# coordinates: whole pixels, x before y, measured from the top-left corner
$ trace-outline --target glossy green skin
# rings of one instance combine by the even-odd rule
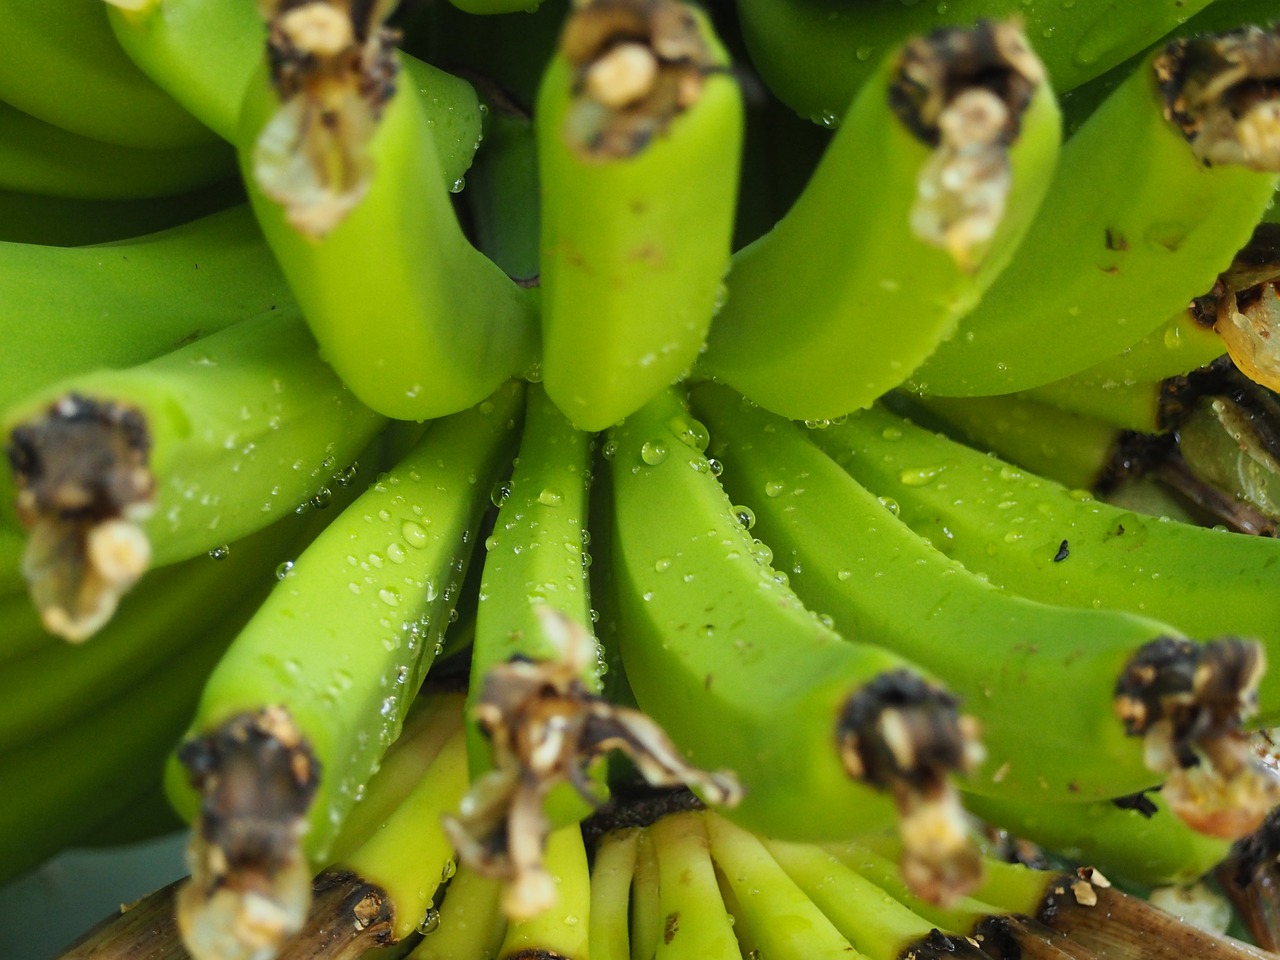
[[[790,877],[854,946],[871,960],[900,960],[912,944],[927,937],[934,928],[933,924],[903,905],[819,846],[791,844],[765,840],[768,851]]]
[[[360,400],[385,416],[419,421],[458,412],[479,402],[507,379],[528,369],[536,355],[535,293],[521,288],[466,241],[453,211],[422,98],[405,86],[388,102],[369,147],[376,171],[365,196],[335,229],[319,240],[304,237],[287,222],[284,209],[259,191],[252,176],[253,143],[279,103],[262,74],[251,83],[245,106],[244,129],[254,134],[245,137],[240,160],[260,227],[289,281],[325,358]]]
[[[954,560],[993,583],[1033,599],[1077,607],[1128,610],[1165,621],[1197,640],[1234,634],[1261,640],[1272,663],[1280,658],[1280,541],[1213,530],[1146,516],[1102,503],[933,433],[875,407],[812,437],[861,485],[896,504],[897,516]],[[1272,669],[1260,681],[1258,725],[1269,725],[1280,716],[1280,672]],[[1070,552],[1066,559],[1054,562],[1064,539]]]
[[[1115,66],[1209,4],[1210,0],[1147,0],[1139,6],[1123,0],[1079,0],[1067,7],[1057,0],[952,0],[944,5],[926,2],[906,4],[899,0],[739,0],[737,7],[752,64],[773,92],[796,112],[819,123],[834,123],[884,54],[914,34],[924,34],[942,25],[974,23],[977,19],[1019,17],[1029,40],[1048,68],[1054,87],[1063,93]]]
[[[919,410],[930,424],[978,449],[991,451],[1029,470],[1047,476],[1075,489],[1093,489],[1113,456],[1120,429],[1107,423],[1039,402],[1021,394],[992,397],[960,398],[913,398],[905,404],[909,410]]]
[[[92,836],[99,822],[118,818],[156,786],[167,753],[187,722],[206,677],[262,596],[268,581],[264,578],[248,593],[228,604],[229,617],[200,626],[191,640],[159,666],[137,678],[136,682],[117,690],[109,702],[57,732],[0,755],[0,785],[7,799],[0,807],[0,880],[8,880],[63,848]]]
[[[286,281],[271,257],[246,204],[165,231],[117,243],[90,247],[67,248],[0,242],[0,281],[5,307],[0,316],[0,339],[23,343],[21,354],[12,353],[0,381],[0,405],[6,406],[55,380],[103,367],[125,367],[143,363],[242,320],[267,315],[292,303]]]
[[[144,414],[152,445],[147,463],[157,482],[153,514],[142,525],[152,544],[152,567],[183,560],[237,540],[329,490],[386,420],[358,402],[318,355],[305,323],[291,310],[240,323],[143,365],[121,370],[100,370],[58,381],[12,406],[2,417],[5,435],[69,392],[131,406]],[[3,485],[12,490],[12,479],[6,475]]]
[[[541,188],[543,381],[549,395],[580,430],[601,430],[624,418],[678,378],[695,362],[709,329],[729,263],[743,135],[743,104],[738,82],[726,72],[707,76],[698,101],[633,157],[616,160],[584,159],[566,140],[566,121],[573,99],[571,66],[558,54],[546,68],[535,111]],[[727,54],[715,43],[716,63],[728,64]]]
[[[693,810],[663,816],[648,828],[658,860],[659,911],[664,918],[675,916],[679,921],[665,927],[663,936],[655,950],[655,960],[742,960],[740,945],[735,935],[735,919],[723,908],[716,870],[709,852],[709,842],[703,816]],[[624,960],[630,953],[618,950],[612,960]],[[626,914],[626,903],[614,908]],[[593,913],[593,923],[601,922],[598,913]]]
[[[85,199],[137,199],[163,197],[184,192],[235,176],[234,153],[223,143],[209,143],[154,149],[106,143],[73,133],[24,113],[0,101],[0,189],[58,197]]]
[[[1031,221],[1052,175],[1059,137],[1059,116],[1051,91],[1042,86],[1024,117],[1021,136],[1010,152],[1013,180],[1004,218],[988,248],[977,256],[977,270],[962,270],[947,252],[914,237],[908,223],[917,197],[917,175],[932,151],[904,127],[888,107],[887,92],[896,58],[890,56],[860,92],[797,201],[773,229],[735,255],[728,281],[728,298],[716,317],[697,370],[703,375],[727,383],[766,408],[795,419],[829,419],[865,406],[903,381],[952,332],[1005,265]]]
[[[1222,861],[1230,851],[1231,842],[1197,833],[1167,809],[1158,792],[1146,795],[1159,808],[1150,818],[1137,811],[1121,809],[1109,801],[1086,804],[1047,804],[977,796],[966,797],[965,806],[974,814],[1016,836],[1026,838],[1069,859],[1094,865],[1112,880],[1154,886],[1192,884]]]
[[[118,45],[108,23],[107,4],[99,0],[3,0],[0,4],[0,34],[6,38],[6,54],[0,66],[0,98],[28,114],[88,138],[137,148],[160,149],[198,145],[209,147],[215,137],[131,62]]]
[[[322,862],[344,817],[396,734],[431,662],[450,615],[490,490],[511,459],[521,390],[510,383],[480,406],[435,424],[411,452],[323,530],[257,610],[208,680],[191,728],[192,735],[210,731],[237,714],[275,704],[287,709],[321,765],[321,784],[308,816],[307,853],[313,863]],[[168,784],[176,809],[191,820],[199,803],[176,760],[169,765]]]
[[[881,649],[847,642],[824,624],[753,553],[753,538],[740,524],[698,444],[680,439],[698,432],[679,399],[667,391],[610,433],[606,455],[613,497],[612,564],[619,610],[618,639],[629,682],[640,707],[662,726],[694,765],[706,770],[731,769],[744,787],[744,800],[725,814],[755,832],[797,840],[833,839],[894,824],[891,799],[846,775],[836,748],[836,720],[846,699],[879,673],[904,666],[902,659]]]
[[[488,669],[519,654],[532,659],[554,659],[562,654],[546,637],[537,610],[544,605],[564,614],[590,634],[592,627],[585,547],[588,483],[592,450],[591,435],[575,430],[537,385],[529,386],[525,422],[519,454],[491,536],[487,539],[470,672],[469,707],[478,701]],[[469,723],[468,735],[473,776],[493,766],[488,741],[473,723]],[[597,664],[593,661],[582,680],[596,693],[601,688]]]
[[[975,793],[1068,801],[1108,798],[1150,786],[1158,779],[1144,766],[1141,740],[1127,736],[1111,705],[1115,684],[1129,658],[1145,643],[1178,631],[1152,619],[1115,611],[1080,610],[1037,603],[993,587],[931,547],[809,440],[802,428],[756,408],[747,408],[731,391],[707,385],[694,391],[694,409],[707,423],[725,467],[722,482],[732,498],[756,511],[755,533],[773,549],[780,569],[788,570],[793,588],[809,607],[832,617],[836,628],[852,640],[881,646],[918,662],[962,698],[964,711],[978,717],[988,758],[981,769],[963,781]]]
[[[1208,289],[1249,238],[1276,188],[1276,175],[1227,166],[1206,167],[1192,154],[1181,134],[1163,118],[1149,61],[1115,89],[1063,147],[1057,171],[1039,213],[1013,258],[979,305],[960,322],[956,335],[940,346],[910,378],[917,392],[949,396],[996,394],[1036,387],[1082,370],[1131,345]]]

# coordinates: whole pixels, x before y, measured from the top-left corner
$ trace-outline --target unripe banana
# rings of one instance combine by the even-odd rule
[[[822,419],[847,414],[903,382],[976,302],[1012,254],[1049,184],[1059,141],[1058,113],[1041,65],[1012,24],[985,24],[968,31],[952,29],[914,40],[889,58],[860,92],[798,200],[772,230],[736,255],[728,281],[728,298],[715,319],[699,370],[725,382],[767,408],[793,418]]]
[[[0,5],[0,33],[6,37],[6,55],[0,65],[0,97],[25,113],[84,137],[133,148],[162,149],[200,145],[208,150],[215,136],[152,82],[121,51],[110,28],[104,3],[78,0],[4,0]]]
[[[743,104],[737,83],[728,73],[728,57],[704,14],[678,0],[629,0],[581,4],[567,19],[558,52],[545,71],[535,113],[542,194],[542,374],[548,394],[580,430],[602,430],[626,416],[683,374],[701,351],[728,266],[743,132]]]
[[[802,605],[767,563],[712,473],[703,451],[707,433],[668,392],[613,430],[606,446],[614,505],[612,553],[620,611],[619,639],[628,679],[641,707],[668,730],[693,762],[705,768],[731,768],[745,792],[732,817],[755,831],[798,839],[831,839],[892,824],[894,802],[901,808],[903,833],[938,838],[937,848],[916,850],[917,882],[926,887],[965,867],[965,840],[952,819],[948,770],[970,766],[978,749],[949,696],[920,677],[903,658],[873,645],[847,643]],[[898,752],[889,751],[880,739],[882,729],[903,730]],[[919,820],[931,822],[929,828],[915,831]]]
[[[593,853],[590,877],[591,890],[590,901],[591,926],[589,931],[588,954],[594,960],[628,960],[631,956],[629,932],[632,875],[635,867],[641,827],[630,827],[611,831],[599,839]]]
[[[1181,704],[1196,716],[1185,729],[1174,711],[1160,723],[1134,725],[1127,716],[1128,679],[1139,663],[1159,674],[1166,664],[1155,654],[1181,637],[1175,628],[1151,619],[1117,611],[1084,610],[1040,604],[994,588],[927,544],[803,435],[801,428],[744,403],[725,388],[703,385],[694,392],[694,409],[706,419],[726,465],[723,480],[732,498],[754,509],[757,532],[774,551],[798,595],[853,639],[895,651],[945,678],[980,723],[989,758],[983,773],[963,781],[972,792],[1040,800],[1092,800],[1140,790],[1168,775],[1170,793],[1220,781],[1219,791],[1181,799],[1177,812],[1202,830],[1235,837],[1250,831],[1280,796],[1280,783],[1253,768],[1237,727],[1250,714],[1262,653],[1253,645],[1230,639],[1208,646],[1201,661],[1191,648],[1185,651],[1206,675],[1220,669],[1224,685],[1242,684],[1221,701],[1215,683],[1188,687]],[[1170,736],[1190,762],[1168,764],[1160,746]],[[1234,695],[1239,698],[1237,712],[1221,709]],[[1179,684],[1171,674],[1156,682]]]
[[[1280,152],[1275,149],[1276,102],[1280,99],[1280,32],[1254,29],[1175,42],[1152,55],[1114,91],[1065,144],[1050,190],[1024,242],[982,301],[911,378],[918,392],[948,395],[1004,393],[1038,386],[1080,371],[1131,344],[1208,289],[1246,241],[1275,191]]]
[[[911,36],[947,24],[969,25],[983,18],[1020,17],[1026,34],[1045,63],[1055,89],[1065,93],[1132,56],[1208,4],[1210,0],[1148,0],[1138,6],[1109,0],[1082,0],[1071,5],[1022,3],[1018,0],[958,0],[945,4],[906,4],[892,0],[739,0],[737,8],[751,61],[773,93],[801,115],[823,125],[834,125],[883,53]]]
[[[235,925],[242,909],[265,918],[256,935],[277,944],[301,918],[311,863],[323,862],[338,830],[385,749],[393,739],[431,661],[454,604],[488,491],[509,462],[521,390],[509,384],[479,407],[437,423],[401,462],[331,523],[288,570],[210,676],[178,760],[170,765],[168,781],[175,805],[187,819],[200,819],[191,854],[196,892],[187,902],[193,922],[199,923],[197,903]],[[263,842],[240,846],[246,829]]]
[[[396,82],[397,59],[379,19],[386,11],[345,11],[325,2],[297,8],[273,9],[270,26],[274,90],[261,73],[250,83],[241,119],[240,157],[254,209],[323,352],[358,398],[386,416],[420,420],[457,412],[476,403],[533,362],[535,337],[532,297],[467,242],[455,217],[420,91],[412,83]],[[462,82],[442,74],[432,94],[439,98],[458,97],[457,110],[475,109],[474,93]],[[310,17],[334,33],[309,32]],[[383,241],[390,230],[398,239],[390,248]],[[331,124],[314,122],[321,114],[334,116]],[[368,14],[368,23],[350,20]]]
[[[31,530],[23,564],[32,595],[49,629],[72,640],[84,640],[108,620],[117,600],[148,567],[200,555],[250,533],[315,496],[322,496],[385,421],[356,401],[317,354],[304,323],[290,310],[238,325],[145,364],[124,370],[101,370],[57,382],[10,408],[3,417],[20,521]]]

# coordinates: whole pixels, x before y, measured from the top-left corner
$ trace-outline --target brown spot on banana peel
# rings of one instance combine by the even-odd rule
[[[898,812],[903,851],[900,865],[904,879],[917,895],[934,903],[948,903],[972,889],[981,880],[981,857],[970,838],[967,822],[955,789],[948,777],[952,771],[969,772],[984,760],[985,752],[978,741],[976,721],[959,713],[957,698],[905,669],[881,674],[847,698],[837,725],[837,739],[843,764],[851,777],[892,793]]]
[[[906,43],[889,94],[889,105],[910,132],[935,150],[920,172],[916,201],[911,214],[911,231],[924,242],[943,248],[963,270],[976,270],[1002,220],[1012,180],[1007,151],[1019,135],[1022,117],[1047,75],[1015,23],[983,20],[971,29],[944,28]]]
[[[614,705],[588,690],[581,677],[594,658],[595,644],[582,625],[547,607],[539,611],[545,631],[563,653],[557,658],[539,661],[518,657],[490,668],[474,708],[476,720],[491,743],[495,767],[478,778],[462,802],[458,815],[446,817],[443,825],[460,858],[479,874],[501,879],[506,883],[501,906],[510,921],[533,917],[555,904],[555,886],[542,861],[549,827],[543,804],[553,787],[569,782],[586,802],[597,807],[602,801],[586,772],[592,761],[615,749],[628,756],[651,786],[695,786],[709,802],[733,806],[742,792],[731,774],[702,772],[686,763],[661,728],[640,711]]]
[[[150,430],[141,411],[125,405],[70,393],[11,431],[6,449],[18,491],[14,508],[29,534],[21,568],[46,629],[74,643],[87,639],[110,619],[121,597],[132,587],[150,564],[150,544],[140,525],[153,511],[155,483],[148,465],[151,448]]]
[[[272,81],[282,103],[260,133],[253,155],[254,177],[265,194],[286,208],[288,220],[300,233],[319,239],[339,224],[366,194],[373,171],[368,148],[385,105],[395,93],[397,66],[393,51],[399,34],[380,25],[395,5],[387,0],[260,0],[259,7],[268,24],[268,54]]]
[[[722,69],[714,60],[695,15],[687,5],[673,0],[590,0],[578,3],[567,20],[559,46],[573,73],[573,103],[566,118],[565,136],[570,147],[587,160],[610,161],[637,155],[699,99],[707,74]]]
[[[1194,829],[1209,835],[1233,840],[1254,830],[1280,799],[1280,779],[1258,760],[1240,726],[1256,709],[1256,687],[1265,669],[1265,655],[1259,643],[1231,638],[1200,644],[1184,639],[1161,637],[1141,647],[1128,662],[1117,681],[1114,696],[1115,711],[1131,736],[1143,736],[1147,768],[1166,777],[1162,793],[1172,810]]]
[[[1261,171],[1280,172],[1280,25],[1267,28],[1252,26],[1228,33],[1180,39],[1168,45],[1152,62],[1167,118],[1180,129],[1196,156],[1206,164],[1234,164]]]
[[[310,903],[311,875],[301,844],[307,829],[307,815],[319,784],[320,767],[309,745],[284,708],[272,705],[259,711],[235,715],[215,729],[182,745],[178,755],[202,800],[188,852],[191,880],[180,890],[177,898],[179,927],[188,950],[199,960],[270,960],[284,940],[302,928]]]

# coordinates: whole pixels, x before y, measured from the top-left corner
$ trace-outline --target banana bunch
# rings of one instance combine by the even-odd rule
[[[189,954],[197,960],[345,957],[652,957],[1129,957],[1145,941],[1167,954],[1251,957],[1251,947],[1198,934],[1115,889],[1189,885],[1267,833],[1280,782],[1251,731],[1280,721],[1276,524],[1280,523],[1280,240],[1270,222],[1280,176],[1280,28],[1269,0],[907,4],[892,0],[575,0],[396,3],[390,0],[0,0],[13,51],[0,68],[0,326],[9,333],[0,404],[9,468],[0,483],[0,779],[0,879],[15,876],[67,845],[133,839],[190,823],[189,877],[89,934],[67,957]],[[1000,831],[1088,867],[1065,875],[1002,863],[989,844]],[[1260,899],[1260,867],[1239,897]]]

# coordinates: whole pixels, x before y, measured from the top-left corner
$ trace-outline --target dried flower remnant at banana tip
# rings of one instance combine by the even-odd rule
[[[144,415],[131,407],[71,394],[60,399],[38,415],[12,429],[7,451],[17,486],[16,511],[29,533],[22,571],[46,629],[74,643],[87,639],[110,619],[121,597],[132,587],[150,564],[150,543],[139,525],[153,512],[155,483],[147,464],[152,443]]]
[[[301,846],[307,825],[306,815],[319,785],[320,765],[285,709],[269,706],[258,712],[236,715],[209,733],[185,743],[178,754],[202,798],[201,809],[188,851],[191,879],[177,894],[178,922],[185,946],[197,960],[269,960],[287,937],[297,932],[305,921],[311,895],[311,871]]]
[[[1229,840],[1241,837],[1257,829],[1270,809],[1280,802],[1280,778],[1258,759],[1240,725],[1256,710],[1256,688],[1265,668],[1265,656],[1260,644],[1231,638],[1203,644],[1163,637],[1144,646],[1128,663],[1115,687],[1115,710],[1130,735],[1141,736],[1148,768],[1167,777],[1162,792],[1171,809],[1197,831]]]
[[[673,0],[597,0],[578,4],[561,40],[562,53],[575,72],[575,102],[567,117],[565,135],[570,145],[585,157],[606,160],[635,156],[699,99],[707,72],[717,68],[689,7]]]
[[[587,689],[581,678],[594,657],[595,643],[580,624],[547,607],[538,611],[543,628],[561,651],[559,658],[539,661],[518,657],[492,668],[486,676],[483,691],[475,709],[479,724],[492,743],[495,768],[477,779],[455,816],[446,818],[445,828],[461,859],[478,873],[502,879],[506,885],[501,905],[512,922],[534,916],[556,903],[554,883],[542,862],[549,826],[543,803],[554,786],[568,782],[594,807],[602,801],[585,774],[592,761],[615,748],[629,757],[649,783],[655,786],[691,786],[710,803],[732,805],[741,797],[737,781],[727,773],[705,773],[686,764],[664,732],[641,711],[613,705]]]
[[[1043,67],[1014,24],[983,21],[973,30],[943,30],[908,42],[903,51],[897,79],[890,89],[890,105],[908,129],[936,150],[920,173],[917,199],[911,215],[911,231],[924,242],[943,248],[965,270],[976,270],[1002,221],[1012,178],[1007,149],[1018,139],[1023,114],[1046,77]]]
[[[958,794],[948,777],[949,771],[972,772],[986,757],[978,738],[978,723],[971,717],[959,714],[959,699],[908,671],[900,670],[880,675],[851,697],[842,715],[838,736],[843,763],[850,776],[891,792],[898,810],[903,852],[900,864],[904,880],[918,896],[935,903],[949,903],[975,887],[982,877],[981,855],[970,839],[968,825]]]
[[[318,239],[336,227],[364,197],[374,172],[368,146],[386,104],[394,94],[398,67],[393,56],[397,33],[381,26],[395,4],[382,0],[371,3],[346,3],[323,0],[264,0],[258,5],[269,26],[268,49],[273,83],[282,103],[259,136],[254,151],[253,175],[265,194],[285,206],[290,223],[303,234]]]

